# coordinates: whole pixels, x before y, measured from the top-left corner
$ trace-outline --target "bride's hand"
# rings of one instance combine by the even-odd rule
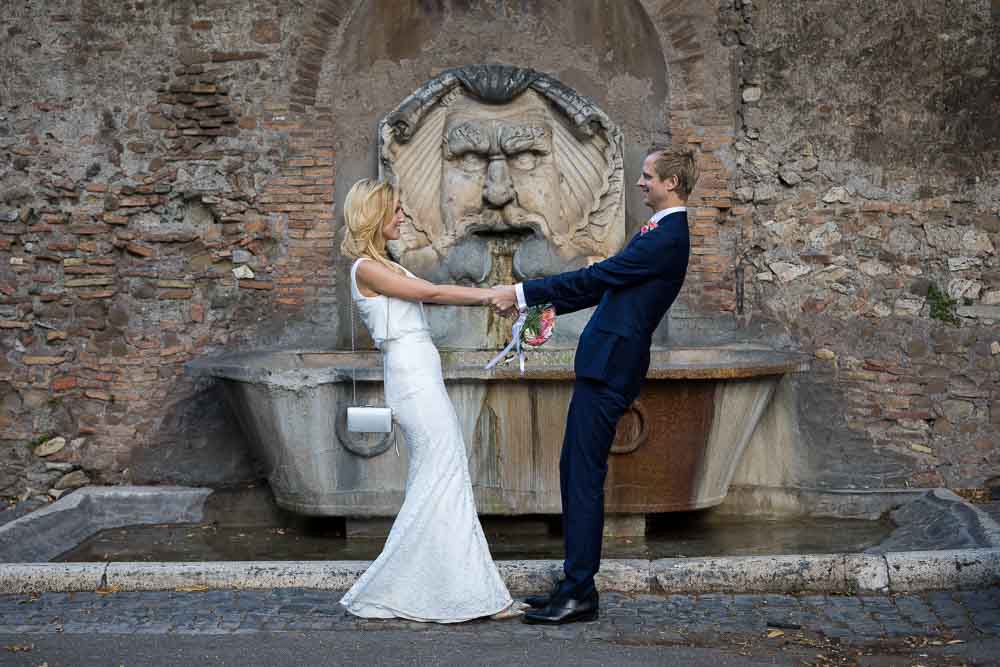
[[[492,293],[489,300],[489,304],[494,311],[496,313],[509,318],[518,312],[516,292],[513,285],[503,285],[491,288]]]

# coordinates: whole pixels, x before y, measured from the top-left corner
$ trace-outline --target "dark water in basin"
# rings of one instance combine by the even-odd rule
[[[139,526],[108,530],[94,536],[54,560],[68,562],[101,561],[164,561],[168,562],[258,560],[373,560],[383,547],[384,537],[345,537],[345,522],[337,519],[299,520],[286,526],[229,526],[217,523]],[[652,559],[678,557],[858,552],[878,543],[892,531],[892,522],[839,519],[811,519],[775,521],[719,520],[706,521],[696,513],[650,516],[646,538],[605,538],[604,557]],[[496,523],[485,517],[483,522],[495,560],[530,559],[562,559],[564,549],[556,520],[518,522],[509,518]]]

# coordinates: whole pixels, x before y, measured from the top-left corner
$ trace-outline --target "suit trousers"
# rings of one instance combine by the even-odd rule
[[[559,592],[559,596],[581,599],[595,590],[594,577],[600,568],[604,518],[604,485],[608,469],[607,462],[618,422],[632,401],[599,381],[579,377],[575,383],[568,414],[564,441],[560,461],[560,477],[565,547],[564,580]]]

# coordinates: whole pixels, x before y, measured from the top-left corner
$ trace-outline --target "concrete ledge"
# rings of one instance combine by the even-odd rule
[[[822,591],[842,587],[844,582],[842,557],[822,555],[814,557],[790,556],[766,556],[739,558],[713,558],[667,559],[656,561],[653,566],[655,575],[660,588],[666,592],[677,593],[698,590],[708,592],[738,590],[753,592],[775,591],[779,592],[804,591]]]
[[[205,501],[213,490],[205,488],[158,486],[125,486],[121,487],[85,487],[67,495],[48,506],[33,512],[0,527],[0,562],[42,562],[47,561],[73,548],[92,535],[103,530],[130,525],[157,523],[192,523],[201,521]]]
[[[102,578],[108,564],[104,563],[79,563],[29,564],[15,563],[13,564],[0,564],[0,592],[7,594],[17,594],[52,591],[65,592],[78,592],[93,591],[101,586]]]
[[[936,589],[966,589],[983,587],[1000,584],[1000,548],[993,549],[886,553],[888,579],[892,592],[916,591]]]
[[[371,564],[367,561],[238,561],[230,562],[162,563],[110,563],[107,572],[106,585],[124,591],[148,591],[171,590],[202,586],[212,589],[246,589],[301,588],[324,590],[347,590]]]
[[[914,592],[942,589],[974,589],[1000,584],[1000,548],[928,552],[903,552],[884,554],[809,555],[641,560],[605,560],[596,582],[600,590],[633,593],[842,593],[846,594]],[[100,586],[122,591],[150,591],[194,588],[235,589],[301,588],[336,591],[347,590],[369,565],[368,561],[255,561],[249,562],[0,564],[0,592],[91,591]],[[561,561],[551,560],[498,561],[498,568],[512,594],[547,591],[561,573]]]
[[[660,591],[671,593],[693,592],[772,593],[819,592],[840,593],[860,593],[912,592],[941,589],[965,589],[987,587],[1000,583],[1000,548],[922,552],[894,552],[883,554],[852,554],[666,559],[653,562],[652,567]]]

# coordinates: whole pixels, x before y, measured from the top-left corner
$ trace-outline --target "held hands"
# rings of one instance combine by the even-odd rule
[[[493,287],[491,289],[492,294],[489,299],[489,305],[495,313],[505,317],[514,317],[518,312],[516,292],[514,285],[502,285]]]

